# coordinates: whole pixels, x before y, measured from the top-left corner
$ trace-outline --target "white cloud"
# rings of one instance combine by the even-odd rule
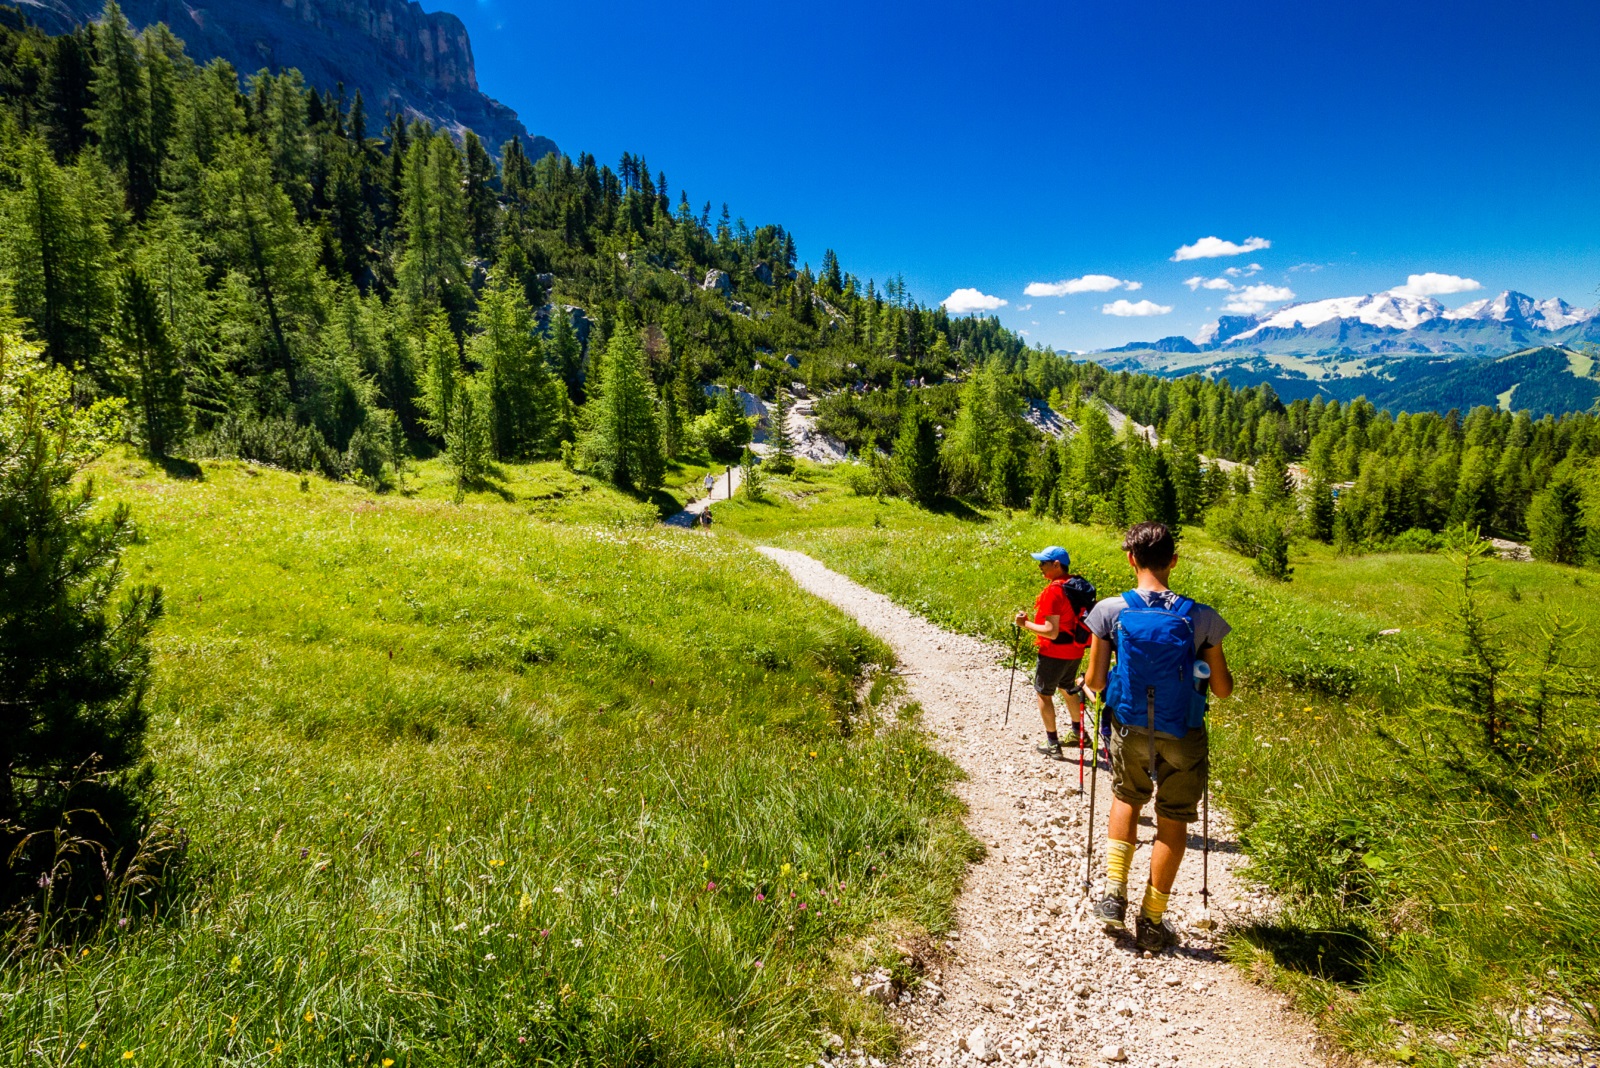
[[[1287,287],[1263,284],[1241,287],[1223,306],[1224,311],[1242,314],[1256,314],[1264,310],[1270,305],[1288,302],[1295,298],[1295,293]]]
[[[1203,288],[1209,290],[1231,290],[1235,288],[1226,278],[1212,278],[1208,279],[1198,275],[1185,280],[1184,284],[1194,291]]]
[[[956,290],[941,303],[950,314],[961,315],[982,311],[994,311],[1008,304],[1005,299],[985,294],[978,289],[969,287]]]
[[[1173,262],[1182,262],[1188,260],[1240,255],[1248,252],[1270,248],[1272,244],[1269,240],[1253,236],[1246,239],[1241,245],[1211,235],[1200,239],[1190,245],[1181,246],[1171,258]]]
[[[1406,285],[1394,288],[1390,292],[1399,295],[1419,297],[1453,294],[1471,291],[1482,288],[1480,283],[1476,280],[1459,276],[1430,272],[1422,274],[1409,275]]]
[[[1249,277],[1257,273],[1261,272],[1263,268],[1258,263],[1251,263],[1242,268],[1237,266],[1226,268],[1223,273],[1229,277],[1235,278],[1244,277]]]
[[[1025,295],[1032,297],[1056,297],[1087,292],[1107,292],[1121,288],[1137,291],[1143,283],[1122,280],[1109,275],[1099,274],[1090,274],[1081,277],[1052,283],[1032,282],[1025,289]]]
[[[1288,272],[1308,271],[1312,273],[1320,271],[1327,265],[1307,262],[1294,265],[1288,268]]]
[[[1016,310],[1021,311],[1028,311],[1032,309],[1032,304],[1030,303],[1028,304],[1018,305]]]
[[[1101,310],[1103,314],[1121,317],[1140,317],[1169,314],[1173,309],[1169,306],[1163,306],[1148,300],[1142,300],[1136,303],[1120,299],[1114,302],[1103,305]]]
[[[1143,288],[1143,282],[1129,281],[1125,283],[1125,289],[1129,291],[1137,291]]]

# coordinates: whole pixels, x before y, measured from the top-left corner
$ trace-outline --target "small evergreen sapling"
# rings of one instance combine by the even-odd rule
[[[11,862],[0,890],[0,905],[30,894],[59,902],[70,884],[73,897],[87,899],[87,887],[117,867],[116,855],[132,846],[139,813],[139,765],[143,758],[151,630],[163,612],[160,590],[134,586],[115,609],[111,603],[123,584],[119,556],[134,532],[126,505],[96,516],[92,482],[74,480],[79,469],[120,433],[120,400],[77,410],[71,403],[72,383],[65,371],[45,368],[37,352],[0,321],[0,711],[0,849]],[[57,854],[56,834],[88,848],[73,858]]]
[[[788,390],[781,385],[776,388],[776,396],[769,439],[773,452],[768,464],[773,473],[781,475],[789,474],[794,470],[793,441],[789,426],[789,415],[791,403]]]

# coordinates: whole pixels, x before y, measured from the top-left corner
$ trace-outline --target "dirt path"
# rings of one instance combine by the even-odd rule
[[[1218,955],[1219,938],[1188,926],[1200,917],[1201,855],[1195,838],[1172,897],[1173,919],[1184,933],[1184,946],[1156,958],[1142,957],[1128,943],[1111,940],[1088,917],[1082,881],[1087,794],[1078,795],[1078,763],[1047,762],[1032,750],[1042,736],[1030,680],[1019,670],[1009,729],[1001,728],[1008,680],[1004,648],[977,639],[947,632],[797,552],[762,548],[808,591],[844,610],[893,647],[934,742],[971,776],[957,790],[969,807],[968,827],[990,850],[970,871],[934,991],[895,1009],[912,1036],[903,1064],[917,1067],[1024,1062],[1049,1067],[1111,1063],[1235,1068],[1324,1064],[1311,1023],[1287,1010],[1278,996],[1248,983]],[[1211,866],[1212,916],[1223,924],[1267,907],[1231,876],[1239,857],[1230,827],[1213,812]],[[1097,797],[1095,867],[1102,875],[1109,775],[1101,772]],[[1147,871],[1151,828],[1145,824],[1129,883],[1142,887]]]
[[[718,476],[710,495],[690,502],[683,510],[669,517],[664,521],[669,525],[690,528],[697,525],[702,514],[716,501],[730,499],[733,494],[737,493],[743,482],[742,469],[737,466],[732,466]]]

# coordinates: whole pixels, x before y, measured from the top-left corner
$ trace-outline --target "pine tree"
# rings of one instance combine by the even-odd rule
[[[136,420],[144,445],[154,457],[165,457],[184,440],[190,423],[185,397],[185,374],[155,292],[136,268],[124,271],[116,337],[135,408]]]
[[[464,301],[466,262],[470,246],[461,158],[448,135],[441,133],[415,141],[405,154],[401,195],[401,230],[405,242],[397,273],[398,286],[414,317],[424,317],[435,307],[453,308]]]
[[[665,465],[660,418],[638,336],[632,329],[619,329],[610,340],[603,363],[603,377],[598,394],[589,401],[588,429],[580,448],[586,465],[597,474],[624,488],[650,492],[660,487]]]
[[[551,335],[547,353],[551,365],[566,387],[572,405],[582,405],[586,400],[582,345],[572,324],[570,314],[559,305],[551,309]]]
[[[1563,564],[1580,563],[1583,557],[1587,532],[1584,525],[1583,504],[1580,486],[1570,473],[1563,473],[1554,479],[1544,491],[1534,498],[1527,515],[1531,551],[1536,559]]]
[[[774,474],[783,475],[791,473],[795,467],[793,452],[794,443],[789,426],[789,414],[791,403],[789,391],[780,384],[777,388],[768,442],[772,449],[772,455],[768,462],[768,466]]]
[[[92,88],[95,103],[90,113],[91,128],[99,140],[101,156],[122,181],[129,209],[140,219],[156,197],[158,163],[150,138],[152,123],[148,82],[132,30],[115,0],[107,0],[101,19],[95,26],[95,61]]]
[[[1275,508],[1289,499],[1292,489],[1286,465],[1280,453],[1274,448],[1259,459],[1255,467],[1252,491],[1266,508]]]
[[[1326,543],[1333,539],[1336,504],[1330,483],[1318,473],[1307,481],[1302,490],[1302,512],[1305,518],[1305,532],[1312,539]]]
[[[490,405],[481,375],[461,378],[454,390],[448,429],[445,433],[445,452],[447,461],[455,473],[456,491],[455,499],[459,503],[468,489],[478,484],[486,472],[491,450],[489,409]]]
[[[55,364],[98,374],[101,338],[108,330],[115,302],[104,270],[111,258],[110,239],[95,184],[82,163],[66,170],[57,166],[43,142],[31,137],[21,143],[17,158],[21,188],[4,200],[4,225],[0,227],[0,249],[4,270],[12,280],[17,311],[27,318]]]
[[[495,248],[498,217],[498,207],[494,185],[497,177],[494,162],[476,134],[469,130],[464,137],[466,219],[472,249],[477,256],[487,258]]]
[[[428,324],[422,343],[423,378],[421,394],[418,399],[423,414],[422,425],[431,434],[440,439],[448,439],[457,409],[456,395],[460,387],[461,372],[459,353],[454,335],[450,328],[447,316],[441,310],[434,313]]]
[[[91,482],[75,478],[80,466],[108,444],[117,430],[116,406],[102,403],[84,411],[72,404],[72,382],[64,370],[48,368],[0,314],[0,575],[0,690],[5,702],[5,729],[0,731],[0,845],[8,859],[6,881],[0,884],[0,905],[41,889],[53,899],[86,903],[105,872],[94,849],[70,852],[64,872],[49,831],[55,827],[103,848],[109,857],[133,845],[139,811],[135,767],[143,757],[151,630],[163,611],[159,589],[132,587],[117,610],[110,603],[122,582],[119,555],[134,533],[127,505],[98,512]]]
[[[750,448],[745,447],[740,457],[741,481],[740,491],[746,499],[759,502],[765,499],[765,488],[760,466],[754,453]]]
[[[473,322],[477,332],[469,348],[473,359],[484,369],[488,410],[495,456],[503,460],[541,456],[547,451],[552,427],[552,382],[533,330],[533,313],[517,280],[496,273],[483,294]]]
[[[924,507],[928,507],[937,501],[941,487],[939,444],[933,421],[919,404],[913,402],[907,404],[892,454],[896,479],[913,501]]]

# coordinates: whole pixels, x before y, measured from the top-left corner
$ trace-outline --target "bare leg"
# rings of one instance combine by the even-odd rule
[[[1081,697],[1069,692],[1064,695],[1069,714],[1074,725],[1081,726],[1083,721],[1083,703]]]
[[[1137,843],[1137,825],[1140,809],[1118,798],[1113,797],[1109,814],[1108,831],[1108,839],[1129,843]]]
[[[1152,847],[1150,874],[1150,882],[1160,892],[1170,894],[1185,851],[1188,832],[1186,823],[1169,819],[1158,815],[1155,841]]]
[[[1056,729],[1056,713],[1053,695],[1038,694],[1039,709],[1044,728],[1047,732],[1054,733]]]

